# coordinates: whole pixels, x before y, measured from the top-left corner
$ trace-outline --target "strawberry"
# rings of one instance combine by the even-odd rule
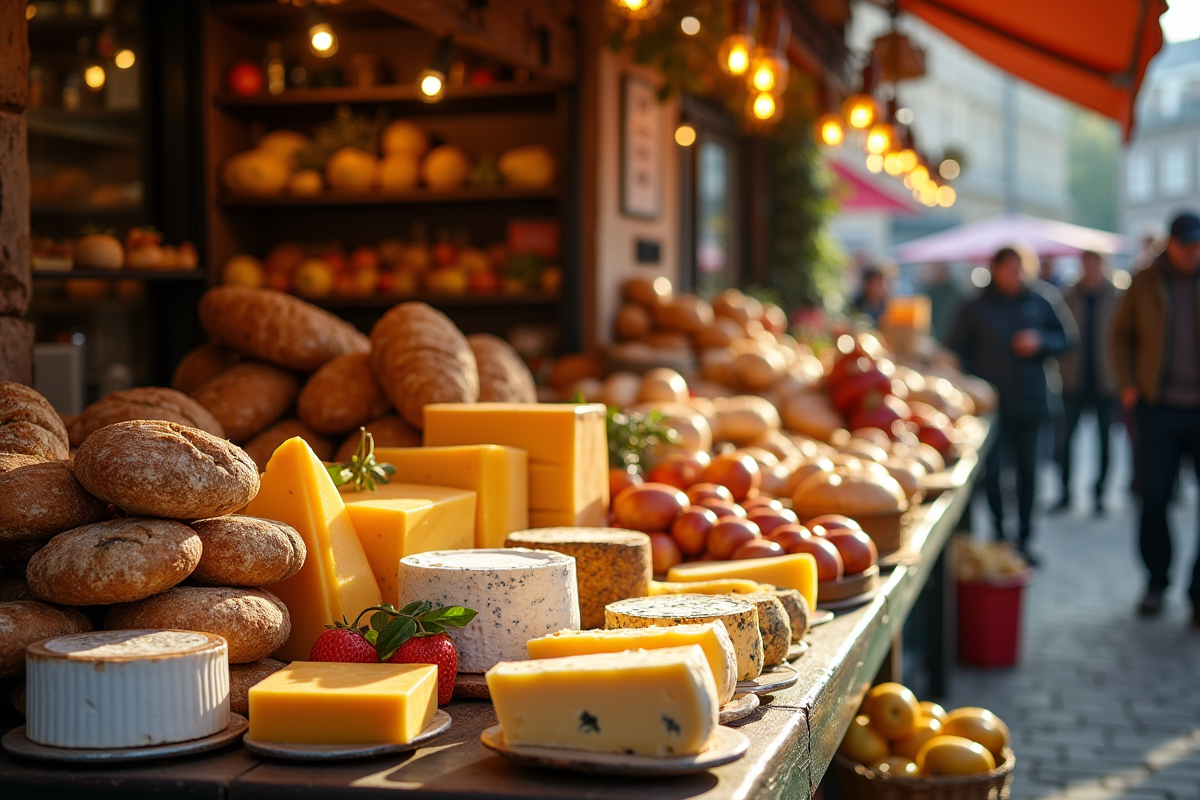
[[[387,663],[432,664],[438,667],[438,705],[447,705],[452,698],[457,672],[457,652],[453,643],[447,635],[443,633],[430,636],[420,636],[410,639],[399,647],[392,656],[387,659]]]
[[[316,662],[377,663],[379,659],[376,647],[363,636],[359,631],[338,625],[327,628],[318,638],[310,651],[309,660]]]

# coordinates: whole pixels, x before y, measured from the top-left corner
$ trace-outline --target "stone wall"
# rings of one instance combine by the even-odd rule
[[[22,319],[28,308],[31,294],[29,180],[26,121],[23,116],[28,90],[27,72],[29,53],[26,16],[27,0],[0,0],[0,379],[32,385],[34,327]]]

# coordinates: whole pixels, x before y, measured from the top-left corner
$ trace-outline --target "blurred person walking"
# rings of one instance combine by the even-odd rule
[[[965,371],[994,383],[1000,399],[995,443],[987,457],[984,483],[997,540],[1005,540],[1002,477],[1007,458],[1015,468],[1018,518],[1017,545],[1031,565],[1037,566],[1037,559],[1030,551],[1039,433],[1051,414],[1051,402],[1046,373],[1048,359],[1067,353],[1075,344],[1078,331],[1057,290],[1036,279],[1037,265],[1026,260],[1013,248],[1003,248],[994,255],[990,264],[991,282],[978,297],[961,306],[950,337],[950,347],[959,354]]]
[[[1200,217],[1187,212],[1173,219],[1165,248],[1150,266],[1135,275],[1116,312],[1111,340],[1112,363],[1122,404],[1134,412],[1137,432],[1134,459],[1141,504],[1139,531],[1140,552],[1148,574],[1146,590],[1137,610],[1143,616],[1157,615],[1162,609],[1165,590],[1169,584],[1172,555],[1172,540],[1168,522],[1168,508],[1183,456],[1189,453],[1200,476]],[[1200,627],[1200,556],[1191,577],[1189,595],[1193,605],[1192,625]]]
[[[861,277],[861,287],[859,293],[853,298],[850,309],[851,314],[865,315],[871,318],[874,325],[878,325],[886,309],[890,293],[889,283],[888,265],[869,265],[863,269]]]
[[[955,318],[964,296],[962,291],[951,275],[948,265],[944,263],[930,264],[918,292],[929,297],[931,309],[931,326],[934,337],[944,343],[948,341]]]
[[[1095,414],[1099,433],[1099,465],[1093,492],[1093,509],[1098,516],[1105,512],[1103,497],[1110,459],[1110,432],[1116,404],[1116,386],[1109,354],[1109,333],[1121,295],[1098,253],[1088,251],[1081,255],[1082,274],[1079,281],[1064,293],[1064,302],[1071,313],[1080,334],[1079,348],[1059,358],[1063,389],[1064,422],[1058,443],[1058,459],[1061,469],[1062,494],[1055,511],[1068,511],[1072,505],[1072,441],[1083,412],[1089,410]]]

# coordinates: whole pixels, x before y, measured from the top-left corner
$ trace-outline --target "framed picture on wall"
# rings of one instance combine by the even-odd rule
[[[625,75],[622,85],[621,184],[621,210],[626,215],[656,220],[662,212],[663,184],[663,138],[661,109],[653,84],[639,76]]]

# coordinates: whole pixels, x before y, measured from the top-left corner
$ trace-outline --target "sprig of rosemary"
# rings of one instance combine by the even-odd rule
[[[396,472],[396,468],[392,464],[377,462],[374,455],[374,445],[373,436],[364,427],[360,427],[361,438],[356,454],[351,457],[349,464],[334,463],[327,466],[327,470],[335,485],[340,486],[353,483],[354,491],[376,491],[376,482],[387,484]]]

